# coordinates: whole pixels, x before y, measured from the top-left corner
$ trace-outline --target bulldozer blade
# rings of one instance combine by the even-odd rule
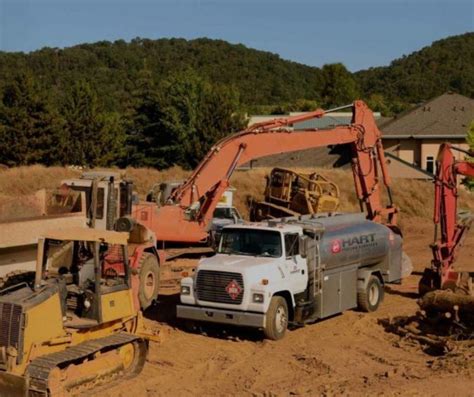
[[[3,397],[26,397],[28,394],[28,384],[26,378],[19,376],[3,372],[0,372],[0,395]]]

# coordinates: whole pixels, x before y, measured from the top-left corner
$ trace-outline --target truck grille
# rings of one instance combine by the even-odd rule
[[[196,284],[196,291],[198,300],[221,303],[241,305],[244,293],[244,285],[242,275],[239,273],[216,271],[204,270],[200,270],[197,275]],[[235,293],[235,282],[240,288],[240,292],[238,294],[229,294],[228,289],[230,283],[234,288]]]
[[[18,305],[7,303],[0,303],[0,347],[14,347],[21,354],[20,344],[21,342],[21,338],[20,336],[22,328],[22,307]]]

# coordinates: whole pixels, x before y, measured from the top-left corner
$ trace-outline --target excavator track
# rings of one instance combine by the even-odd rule
[[[29,379],[29,397],[48,397],[57,395],[51,388],[50,376],[55,368],[64,368],[79,361],[87,359],[94,356],[99,353],[123,346],[132,342],[139,341],[143,342],[140,337],[131,334],[123,333],[120,333],[109,336],[84,342],[62,351],[42,356],[35,359],[31,362],[27,369],[26,374]],[[101,381],[97,376],[92,376],[89,382],[94,385]],[[110,378],[111,373],[109,371],[106,378]],[[146,358],[142,357],[139,359],[144,362]]]

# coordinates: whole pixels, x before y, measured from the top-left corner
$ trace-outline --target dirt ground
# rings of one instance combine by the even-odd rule
[[[417,311],[416,292],[419,274],[430,259],[431,225],[411,224],[412,234],[405,236],[405,248],[415,264],[415,273],[399,285],[387,287],[384,302],[377,312],[369,314],[351,311],[303,328],[291,330],[283,340],[276,342],[263,340],[261,333],[245,329],[204,328],[204,334],[186,333],[173,317],[178,296],[163,298],[160,303],[146,314],[148,326],[160,329],[163,339],[162,344],[152,344],[147,364],[139,376],[95,391],[95,396],[111,397],[116,396],[228,396],[232,395],[253,396],[352,396],[474,396],[474,352],[458,356],[454,354],[443,356],[430,355],[418,344],[405,340],[384,330],[383,320],[400,316],[411,316]],[[474,262],[474,238],[470,237],[466,242],[459,264],[463,266]]]
[[[125,379],[95,390],[85,396],[105,397],[154,396],[258,396],[262,397],[299,395],[314,396],[474,396],[474,353],[438,356],[431,354],[418,344],[401,338],[383,328],[387,320],[414,315],[418,309],[416,292],[420,273],[430,262],[431,254],[428,246],[432,239],[433,183],[408,180],[394,180],[394,196],[399,207],[403,209],[401,225],[404,232],[405,250],[412,259],[416,272],[400,285],[387,287],[384,302],[377,312],[369,314],[351,311],[303,328],[291,330],[283,340],[276,342],[263,340],[262,334],[253,330],[213,327],[204,329],[205,334],[187,333],[175,319],[175,307],[179,299],[177,295],[160,298],[160,302],[146,313],[147,323],[151,328],[160,330],[163,340],[161,344],[151,344],[148,360],[142,373],[134,379]],[[60,180],[69,177],[78,176],[79,172],[58,167],[48,168],[35,166],[13,169],[0,173],[0,216],[32,216],[28,199],[38,188],[56,188]],[[237,173],[232,182],[237,189],[235,204],[244,216],[248,213],[245,204],[249,195],[258,200],[263,191],[265,170],[254,170],[250,173]],[[163,172],[147,169],[127,169],[126,174],[134,179],[142,197],[148,190],[151,182],[181,178],[187,174],[178,168]],[[357,211],[357,203],[353,194],[352,175],[340,170],[324,170],[324,174],[341,186],[341,211]],[[474,271],[474,234],[472,230],[457,262],[457,269]],[[176,264],[162,279],[164,287],[174,276],[173,271],[196,263],[189,260]],[[474,211],[474,202],[461,190],[460,204]]]

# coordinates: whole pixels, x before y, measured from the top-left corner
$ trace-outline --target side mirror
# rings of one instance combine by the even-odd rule
[[[299,236],[298,246],[299,250],[299,254],[302,258],[306,258],[308,250],[308,246],[309,238],[310,237],[302,235],[304,236]]]

